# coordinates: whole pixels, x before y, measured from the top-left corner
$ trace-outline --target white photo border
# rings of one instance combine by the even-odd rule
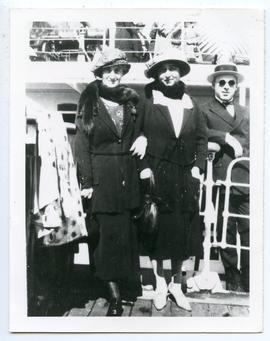
[[[10,74],[11,80],[10,99],[10,211],[17,214],[10,214],[10,245],[10,331],[15,332],[114,332],[122,333],[139,332],[167,332],[171,333],[178,332],[206,333],[213,332],[262,332],[263,308],[263,163],[264,139],[264,25],[263,10],[216,9],[216,11],[231,11],[235,14],[238,10],[242,17],[246,15],[254,17],[253,35],[251,39],[256,43],[251,55],[250,80],[250,94],[251,160],[251,193],[250,197],[251,211],[251,239],[251,279],[250,312],[249,317],[194,317],[190,318],[176,317],[157,317],[153,318],[135,317],[107,318],[99,317],[27,317],[26,270],[25,210],[24,208],[25,192],[25,85],[27,79],[27,65],[26,46],[29,22],[53,20],[58,21],[81,21],[89,17],[89,13],[99,17],[103,20],[107,18],[125,21],[137,18],[141,20],[150,15],[157,18],[164,16],[164,9],[115,9],[52,9],[14,9],[11,13],[11,44]],[[171,20],[183,17],[187,18],[201,9],[171,9],[165,9],[169,12]]]

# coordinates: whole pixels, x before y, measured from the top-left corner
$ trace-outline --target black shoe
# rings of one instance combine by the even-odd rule
[[[106,315],[107,316],[122,316],[123,311],[123,307],[122,306],[121,301],[112,300],[110,303],[108,311]]]
[[[244,290],[244,291],[248,293],[250,288],[250,283],[249,272],[249,268],[244,268],[241,272],[241,283]]]
[[[110,282],[107,282],[108,288],[109,289],[110,303],[108,311],[106,316],[121,316],[123,312],[122,304],[121,299],[120,293],[119,291],[119,287],[117,283],[112,281],[108,281]]]
[[[226,290],[238,292],[243,292],[244,290],[241,284],[241,282],[240,273],[238,269],[232,268],[227,268],[226,270],[225,268],[226,286]]]
[[[226,290],[230,291],[239,292],[243,292],[245,291],[241,285],[242,284],[237,283],[233,282],[235,283],[227,282],[226,285]]]

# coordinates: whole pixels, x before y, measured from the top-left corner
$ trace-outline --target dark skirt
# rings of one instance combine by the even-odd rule
[[[119,285],[122,298],[129,299],[133,299],[142,295],[140,277],[137,228],[133,223],[130,211],[126,211],[119,214],[113,214],[105,213],[95,214],[95,220],[97,224],[99,235],[97,245],[94,252],[95,267],[96,271],[95,275],[101,279],[107,281],[116,281]]]
[[[140,234],[140,239],[142,243],[141,253],[149,255],[151,259],[162,260],[169,259],[182,261],[187,259],[191,256],[200,256],[202,253],[202,235],[200,226],[201,222],[198,214],[182,213],[180,209],[170,213],[163,213],[159,215],[159,221],[157,233],[153,235]]]
[[[141,254],[148,254],[152,259],[161,260],[169,259],[178,260],[184,260],[192,256],[201,254],[202,248],[202,234],[201,221],[199,215],[199,181],[191,176],[191,167],[183,167],[173,163],[162,160],[159,165],[158,170],[154,173],[155,179],[155,185],[154,194],[162,200],[158,206],[159,213],[158,218],[158,226],[157,233],[149,236],[141,234],[139,239],[142,243]]]

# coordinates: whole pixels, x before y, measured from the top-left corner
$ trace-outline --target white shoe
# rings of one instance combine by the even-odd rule
[[[188,300],[184,294],[181,287],[181,284],[171,282],[169,285],[168,290],[173,296],[175,300],[177,305],[181,308],[186,309],[184,310],[190,311],[192,310],[189,302],[188,301]]]
[[[166,306],[167,302],[168,289],[167,286],[166,282],[164,278],[160,278],[158,279],[157,280],[157,286],[155,292],[155,294],[153,300],[154,305],[157,310],[161,310]]]

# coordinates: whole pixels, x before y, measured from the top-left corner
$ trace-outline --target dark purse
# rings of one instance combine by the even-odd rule
[[[153,194],[154,182],[149,178],[141,180],[142,203],[140,209],[134,214],[134,218],[137,224],[140,231],[146,234],[150,234],[151,235],[157,233],[158,217],[158,206],[159,198]]]

